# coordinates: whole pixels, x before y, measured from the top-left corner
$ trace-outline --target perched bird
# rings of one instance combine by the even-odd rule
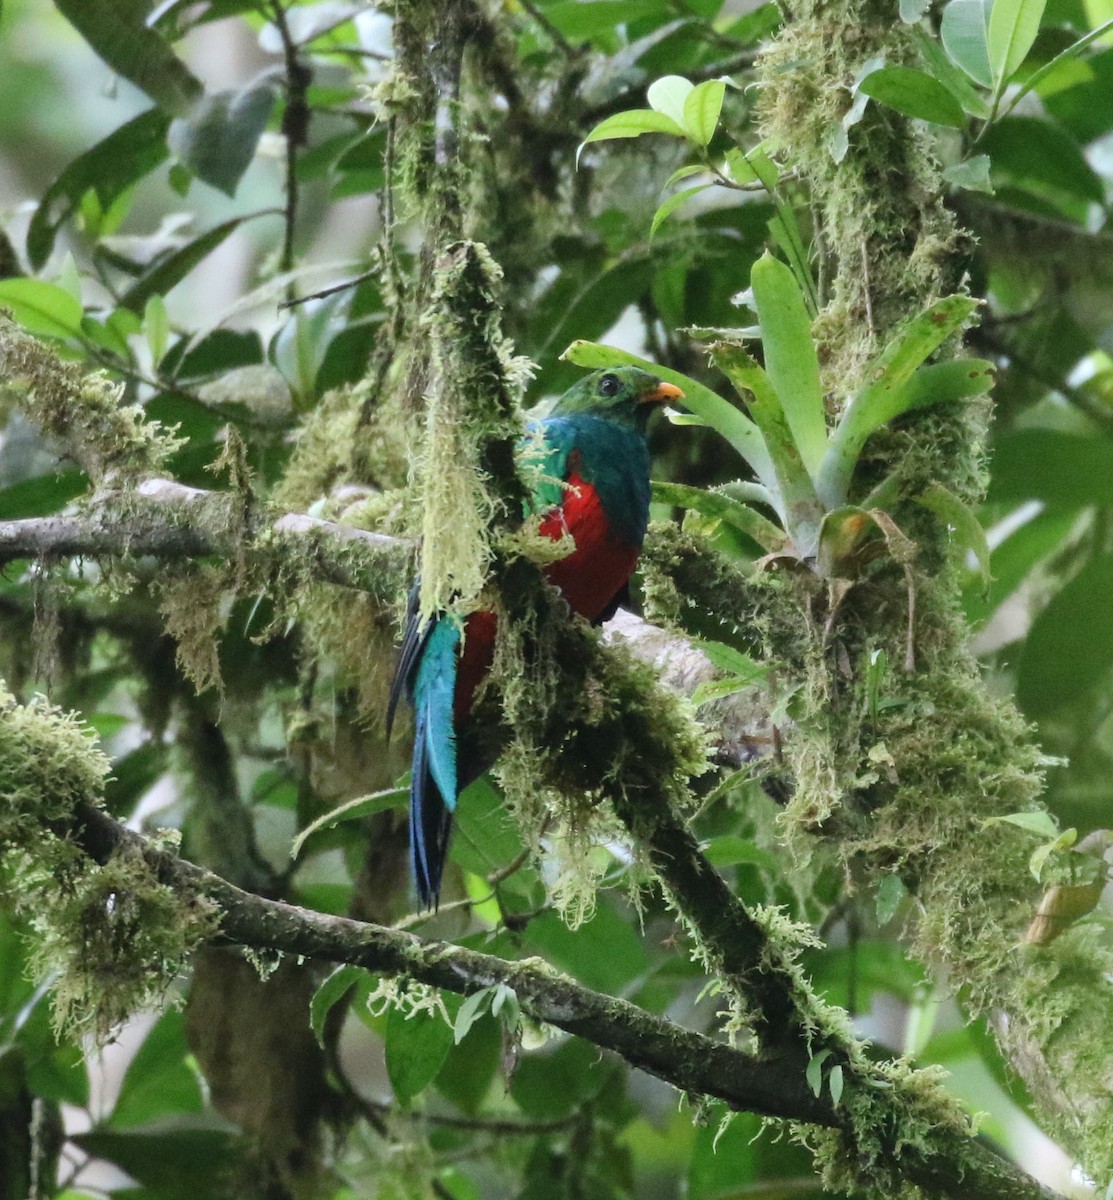
[[[554,540],[570,534],[575,549],[543,568],[547,580],[557,587],[572,610],[594,623],[611,616],[620,601],[640,552],[647,525],[650,496],[646,427],[652,407],[683,396],[681,390],[637,368],[624,366],[594,372],[572,386],[530,430],[540,433],[543,449],[539,484],[531,499],[532,512],[540,517],[540,533]],[[412,870],[421,905],[436,907],[458,793],[490,764],[458,759],[458,739],[465,731],[477,690],[491,667],[497,620],[491,612],[472,612],[461,624],[442,616],[421,622],[415,587],[411,597],[398,669],[393,683],[387,715],[388,732],[401,694],[405,690],[416,712],[410,800],[410,842]]]

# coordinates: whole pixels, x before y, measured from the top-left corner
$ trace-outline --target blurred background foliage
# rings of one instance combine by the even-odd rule
[[[396,304],[382,269],[386,235],[404,278],[421,241],[410,212],[387,207],[388,136],[378,101],[393,60],[391,11],[354,0],[275,4],[243,0],[4,0],[0,28],[0,305],[74,363],[107,370],[152,417],[180,428],[172,475],[195,487],[227,487],[229,431],[237,433],[261,494],[280,482],[302,423],[362,379]],[[409,1020],[376,999],[375,982],[341,975],[309,1002],[322,980],[306,967],[285,963],[266,985],[239,959],[208,950],[182,988],[188,1006],[136,1020],[106,1052],[52,1038],[46,992],[25,983],[21,929],[0,916],[0,1196],[263,1197],[773,1197],[818,1195],[806,1153],[760,1132],[758,1119],[700,1110],[574,1039],[514,1038],[512,1003],[493,994],[468,1011],[444,997],[457,1032],[422,1011]],[[23,698],[38,690],[86,715],[114,759],[110,811],[142,827],[181,827],[186,854],[243,884],[327,911],[397,921],[511,957],[537,955],[579,980],[705,1030],[716,1027],[717,1005],[671,914],[654,894],[635,913],[621,885],[629,860],[619,845],[595,850],[603,883],[592,919],[571,931],[549,903],[562,852],[488,883],[524,849],[489,781],[471,788],[461,809],[445,909],[436,919],[410,915],[400,792],[312,839],[293,865],[288,850],[297,830],[339,802],[397,784],[407,763],[367,715],[391,670],[390,630],[374,620],[339,632],[367,638],[380,677],[357,685],[293,622],[264,642],[271,604],[262,595],[217,606],[223,689],[195,694],[159,617],[160,598],[178,577],[165,566],[12,562],[0,577],[0,673]],[[947,36],[980,0],[900,4],[900,17],[924,30],[920,80],[875,62],[847,92],[847,120],[831,133],[833,156],[867,101],[923,117],[952,185],[948,200],[969,231],[969,289],[987,300],[968,346],[998,366],[988,497],[979,514],[992,550],[988,588],[971,560],[965,606],[988,673],[1019,701],[1052,756],[1048,802],[1063,826],[1085,833],[1108,826],[1113,758],[1113,271],[1113,32],[1086,37],[1113,17],[1111,0],[1049,0],[1026,58],[983,74],[967,44]],[[505,333],[536,366],[530,402],[558,393],[579,373],[557,358],[572,339],[608,340],[728,391],[685,328],[740,326],[751,265],[790,217],[822,286],[822,242],[787,162],[772,190],[742,186],[729,154],[755,149],[751,68],[758,47],[778,29],[777,8],[692,0],[508,0],[490,5],[465,97],[471,140],[469,233],[486,242],[505,273]],[[778,867],[774,803],[753,779],[738,778],[697,818],[711,858],[748,902],[779,901],[821,928],[829,944],[807,958],[816,985],[853,1013],[878,1050],[948,1067],[952,1090],[985,1117],[983,1134],[1062,1191],[1081,1185],[1026,1114],[1026,1099],[982,1029],[967,1025],[947,987],[901,953],[902,896],[865,903],[825,877],[803,896]],[[0,520],[59,513],[85,493],[86,480],[11,409],[0,434]],[[661,134],[578,145],[602,122],[646,107],[646,87],[664,75],[731,80],[709,141]],[[739,462],[712,430],[663,425],[654,431],[655,477],[708,488],[737,478]],[[687,516],[731,554],[747,551],[710,517]]]

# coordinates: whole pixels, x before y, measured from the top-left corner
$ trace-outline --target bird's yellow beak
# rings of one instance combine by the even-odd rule
[[[665,382],[658,382],[656,386],[640,395],[638,401],[641,404],[653,403],[658,404],[664,404],[684,398],[684,393],[678,386]]]

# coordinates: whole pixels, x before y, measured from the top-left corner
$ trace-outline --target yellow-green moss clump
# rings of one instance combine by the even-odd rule
[[[189,952],[216,928],[213,909],[202,897],[182,895],[159,882],[149,864],[134,850],[118,849],[103,866],[91,861],[70,838],[81,806],[100,807],[110,765],[87,729],[74,717],[40,700],[21,706],[0,683],[0,884],[32,926],[36,942],[31,964],[36,977],[53,982],[55,1026],[74,1032],[90,1032],[103,1041],[128,1015],[160,998],[182,967]]]
[[[77,365],[62,362],[53,352],[0,313],[0,397],[16,402],[43,434],[54,441],[87,472],[95,487],[156,474],[169,456],[182,444],[173,434],[145,418],[141,405],[123,403],[123,388],[100,375],[83,375]]]

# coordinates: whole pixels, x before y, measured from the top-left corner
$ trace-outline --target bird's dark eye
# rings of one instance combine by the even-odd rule
[[[612,397],[616,395],[620,392],[622,386],[621,381],[616,375],[610,374],[605,374],[599,381],[598,386],[598,390],[601,395],[608,397]]]

